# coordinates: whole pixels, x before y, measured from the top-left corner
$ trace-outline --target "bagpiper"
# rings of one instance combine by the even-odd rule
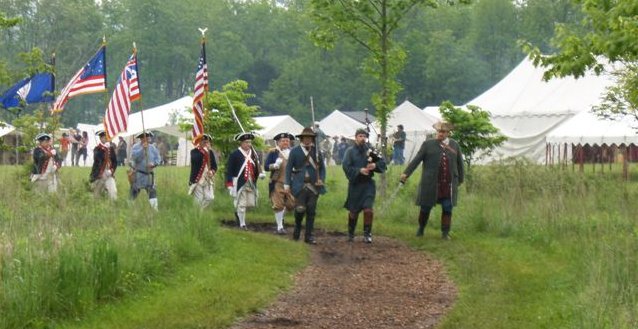
[[[347,199],[344,206],[348,211],[348,241],[353,242],[359,213],[363,211],[363,218],[364,242],[368,243],[372,243],[372,226],[374,214],[373,207],[376,195],[376,186],[373,177],[375,173],[382,173],[386,171],[386,165],[385,161],[367,142],[370,133],[365,129],[357,129],[355,135],[355,144],[347,149],[342,163],[342,167],[349,182],[348,187]]]
[[[116,151],[114,145],[109,142],[105,130],[98,130],[96,133],[99,139],[99,144],[93,149],[93,163],[89,178],[93,192],[96,197],[105,192],[106,192],[111,200],[117,200],[117,189],[114,177],[115,171],[117,168],[117,160]]]
[[[31,179],[37,190],[43,192],[56,193],[58,185],[58,172],[61,166],[61,160],[55,148],[53,148],[51,144],[52,136],[47,133],[40,133],[35,137],[38,144],[33,150],[33,165]]]
[[[290,151],[290,144],[295,138],[293,134],[283,132],[273,136],[277,146],[269,152],[264,163],[264,170],[270,172],[269,194],[275,216],[277,234],[286,234],[284,223],[284,217],[286,210],[291,211],[294,209],[294,198],[290,192],[284,189],[285,173],[285,169],[288,162]]]
[[[244,132],[236,135],[234,139],[239,142],[239,147],[229,155],[226,170],[226,186],[230,194],[234,200],[235,214],[237,223],[240,229],[247,230],[246,221],[246,210],[256,207],[258,197],[257,182],[260,172],[258,157],[252,146],[252,141],[256,136],[250,132]]]
[[[211,148],[212,137],[208,134],[204,134],[194,141],[198,146],[194,148],[190,152],[191,162],[191,170],[189,180],[189,194],[193,195],[195,202],[199,205],[200,209],[206,208],[214,198],[214,178],[218,168],[214,153]]]

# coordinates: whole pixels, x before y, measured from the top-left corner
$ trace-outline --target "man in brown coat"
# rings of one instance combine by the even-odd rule
[[[400,178],[402,182],[406,181],[421,162],[422,164],[422,174],[417,196],[416,205],[421,206],[418,220],[419,226],[416,235],[422,237],[429,218],[430,210],[439,202],[442,207],[441,223],[442,239],[450,240],[449,233],[451,228],[452,208],[457,205],[458,186],[463,183],[464,177],[463,157],[457,142],[448,136],[453,125],[440,121],[433,125],[437,133],[436,138],[424,141],[418,153],[405,169]]]

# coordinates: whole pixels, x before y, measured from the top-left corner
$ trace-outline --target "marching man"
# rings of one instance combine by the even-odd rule
[[[94,161],[90,175],[89,180],[95,196],[97,197],[104,192],[106,192],[111,200],[115,201],[117,198],[117,190],[114,175],[117,165],[117,160],[115,148],[113,144],[107,141],[106,131],[100,130],[95,133],[99,138],[99,144],[93,149],[93,157]]]
[[[300,236],[302,223],[305,215],[306,221],[304,237],[304,241],[309,244],[317,244],[313,232],[317,203],[320,195],[327,193],[324,184],[326,173],[323,157],[320,152],[316,149],[315,140],[316,135],[311,128],[304,128],[302,132],[297,136],[300,140],[300,144],[291,150],[287,165],[286,164],[284,189],[291,192],[295,198],[295,223],[293,235],[293,240],[299,240]]]
[[[61,166],[61,160],[55,149],[51,145],[52,135],[45,133],[41,133],[36,136],[38,144],[33,151],[33,158],[34,164],[32,170],[31,180],[35,185],[37,190],[42,192],[57,193],[58,179],[57,175],[58,171]]]
[[[207,207],[214,198],[214,177],[218,168],[214,154],[211,148],[212,137],[208,134],[204,134],[194,141],[198,146],[191,150],[191,171],[189,181],[189,194],[193,195],[195,202],[203,209]]]
[[[256,137],[252,133],[247,132],[237,134],[234,139],[240,143],[239,147],[231,153],[228,159],[226,171],[226,185],[230,194],[234,199],[234,206],[236,210],[236,219],[240,228],[247,231],[246,222],[246,213],[247,209],[256,207],[258,195],[257,186],[257,177],[259,177],[259,168],[257,155],[252,148],[252,140]]]
[[[154,176],[154,169],[161,164],[161,160],[159,152],[155,146],[149,142],[149,138],[153,137],[153,132],[143,132],[135,136],[140,140],[134,144],[131,150],[132,168],[134,171],[134,178],[131,184],[131,200],[136,199],[142,189],[146,190],[149,197],[149,203],[154,210],[158,210],[158,202]]]
[[[294,197],[288,192],[284,190],[285,170],[290,152],[290,142],[296,138],[288,132],[283,132],[276,135],[274,139],[277,145],[275,149],[271,150],[267,155],[264,166],[265,171],[271,171],[269,187],[269,193],[272,204],[272,208],[275,213],[275,217],[277,228],[276,230],[277,234],[286,234],[284,223],[284,216],[286,210],[290,211],[294,209]]]

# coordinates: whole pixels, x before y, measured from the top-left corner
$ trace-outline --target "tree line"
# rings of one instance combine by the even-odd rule
[[[60,90],[97,49],[104,35],[107,41],[107,77],[109,89],[113,87],[131,51],[133,42],[137,44],[143,107],[157,106],[192,92],[199,51],[199,27],[208,27],[207,42],[209,77],[212,89],[219,90],[225,84],[240,79],[248,83],[247,92],[256,96],[246,102],[257,107],[262,115],[290,114],[303,124],[308,124],[311,118],[309,99],[313,97],[317,117],[321,118],[335,109],[350,110],[375,109],[370,96],[381,88],[364,70],[365,49],[350,40],[338,39],[330,50],[318,47],[310,34],[316,24],[311,18],[311,0],[267,1],[211,1],[195,0],[173,1],[149,0],[0,0],[3,19],[20,18],[19,23],[0,30],[0,90],[4,90],[48,61],[51,54],[55,52],[56,89]],[[438,105],[447,100],[460,105],[478,95],[509,72],[525,55],[518,44],[523,40],[534,44],[543,52],[552,52],[551,38],[556,23],[574,23],[582,17],[577,7],[568,0],[476,0],[467,5],[449,5],[443,0],[436,6],[420,3],[407,13],[392,39],[405,50],[405,65],[397,75],[400,86],[397,101],[408,99],[419,106]],[[99,122],[111,93],[75,97],[67,106],[61,118],[63,125],[70,126],[80,122]],[[1,111],[2,118],[11,122],[11,114]],[[25,112],[33,111],[38,105],[30,105]]]

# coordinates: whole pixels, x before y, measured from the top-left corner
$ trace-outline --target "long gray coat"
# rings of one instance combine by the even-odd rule
[[[438,199],[437,194],[437,184],[440,160],[443,149],[440,145],[439,141],[435,139],[431,139],[423,142],[417,154],[408,165],[404,172],[409,177],[421,162],[422,164],[422,174],[415,205],[432,207],[436,205]],[[449,159],[450,169],[452,177],[452,202],[455,207],[457,202],[459,184],[463,183],[464,177],[464,167],[462,154],[456,141],[449,139],[449,144],[445,150]]]

